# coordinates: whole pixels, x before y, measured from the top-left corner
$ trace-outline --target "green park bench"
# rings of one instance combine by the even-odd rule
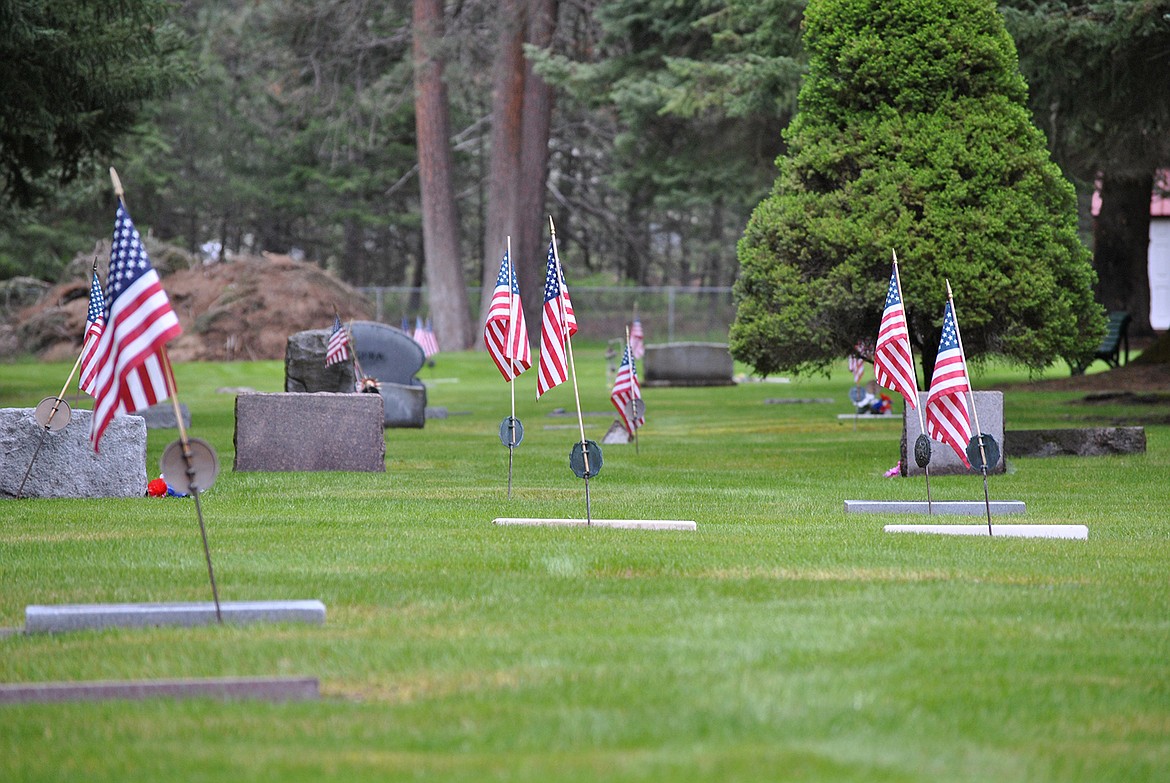
[[[1128,330],[1131,319],[1130,313],[1123,311],[1111,311],[1108,315],[1106,332],[1092,359],[1077,365],[1071,365],[1073,375],[1083,374],[1092,363],[1098,360],[1103,360],[1112,368],[1119,368],[1122,363],[1122,351],[1124,351],[1124,363],[1129,363],[1129,351]]]

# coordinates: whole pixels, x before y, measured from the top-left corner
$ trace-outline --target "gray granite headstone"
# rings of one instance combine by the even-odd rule
[[[330,392],[345,393],[355,391],[355,379],[352,361],[339,362],[327,367],[325,361],[327,343],[332,329],[316,329],[295,333],[288,338],[286,345],[285,370],[285,391],[290,392]]]
[[[426,361],[423,349],[404,330],[378,322],[357,320],[351,324],[357,359],[365,375],[378,380],[384,404],[385,426],[422,428],[425,424],[427,391],[416,375]]]
[[[139,412],[145,422],[147,429],[177,429],[179,424],[175,414],[173,401],[168,400],[149,407]],[[190,412],[186,403],[180,403],[179,407],[183,422],[183,426],[189,428],[191,424]]]
[[[1098,456],[1120,454],[1137,454],[1146,452],[1146,434],[1143,427],[1101,427],[1097,428],[1071,428],[1036,430],[1014,430],[1007,433],[1006,451],[1013,457],[1086,456]]]
[[[645,386],[706,386],[733,385],[733,362],[726,343],[679,342],[646,346],[644,360]]]
[[[974,395],[976,411],[971,415],[971,430],[975,433],[975,413],[978,417],[980,432],[991,435],[999,446],[1000,455],[998,461],[989,468],[989,473],[1005,473],[1004,450],[1004,430],[1003,393],[999,391],[976,391]],[[923,475],[925,471],[917,465],[913,455],[914,444],[922,431],[918,412],[907,408],[903,420],[903,436],[901,446],[901,459],[902,475],[907,476]],[[967,469],[949,445],[931,440],[931,459],[929,465],[931,475],[946,475],[969,474],[980,475],[980,471]],[[927,392],[919,392],[919,399],[924,421]],[[970,396],[967,400],[970,406]]]
[[[34,409],[0,408],[0,498],[15,498],[26,473],[32,465],[21,496],[27,498],[77,498],[140,497],[145,494],[147,481],[146,460],[147,430],[141,416],[116,416],[107,427],[99,444],[100,452],[95,454],[89,440],[93,413],[89,410],[72,409],[69,425],[59,431],[47,432],[35,421]],[[45,437],[38,453],[37,446],[43,432]]]
[[[370,394],[296,393],[258,393],[238,395],[236,399],[235,446],[234,469],[238,471],[352,471],[385,472],[385,443],[382,423],[383,409],[380,397]]]

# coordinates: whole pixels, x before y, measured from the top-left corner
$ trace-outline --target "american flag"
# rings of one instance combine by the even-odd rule
[[[340,321],[339,316],[336,315],[330,336],[328,340],[325,362],[327,367],[349,359],[347,332]]]
[[[578,330],[572,305],[557,258],[554,244],[550,242],[546,268],[546,279],[542,317],[540,349],[537,383],[537,398],[568,379],[568,364],[566,350],[566,340]]]
[[[130,217],[120,202],[116,214],[107,281],[105,324],[95,350],[94,360],[97,368],[93,382],[95,403],[90,440],[96,452],[104,431],[116,414],[132,414],[169,397],[174,380],[168,377],[169,363],[164,367],[164,344],[182,334],[181,327]]]
[[[899,393],[912,410],[918,405],[916,375],[913,363],[904,306],[900,295],[896,267],[891,276],[875,349],[874,360],[874,372],[877,383],[881,386]]]
[[[958,326],[953,307],[953,302],[947,301],[939,348],[926,405],[926,425],[929,435],[934,439],[951,446],[965,466],[970,467],[965,451],[972,435],[965,393],[971,390],[959,340]]]
[[[487,315],[484,332],[485,346],[506,381],[512,380],[531,366],[531,355],[525,318],[520,301],[518,283],[507,252],[505,251]]]
[[[859,344],[855,346],[854,353],[850,354],[848,358],[848,367],[853,376],[855,385],[859,385],[865,369],[865,363],[862,355],[863,347]]]
[[[98,368],[95,358],[99,339],[103,330],[105,305],[103,293],[97,273],[95,268],[91,284],[87,317],[87,328],[83,340],[83,348],[80,363],[79,388],[91,396],[95,396],[96,388],[95,384]]]
[[[639,359],[643,357],[645,349],[644,342],[644,334],[643,327],[639,319],[635,318],[631,326],[630,333],[630,347],[634,358]]]
[[[640,416],[634,419],[629,418],[633,400],[641,399],[640,387],[636,372],[635,360],[632,354],[632,346],[627,345],[621,363],[619,367],[610,399],[617,410],[626,430],[632,434],[645,423],[644,417]]]
[[[422,348],[424,352],[424,357],[428,358],[439,353],[439,346],[431,325],[431,321],[428,317],[425,326],[420,316],[416,318],[416,326],[412,337]]]

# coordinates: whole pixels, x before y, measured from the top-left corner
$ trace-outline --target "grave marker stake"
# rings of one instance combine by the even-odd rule
[[[38,405],[35,413],[38,421],[42,426],[37,446],[18,490],[16,498],[21,500],[23,491],[43,444],[46,433],[50,431],[58,431],[68,425],[68,420],[53,429],[53,420],[63,404],[65,409],[63,414],[67,417],[71,417],[71,408],[64,398],[65,393],[80,365],[85,348],[83,340],[82,350],[69,373],[60,393],[56,397],[43,399]],[[46,416],[42,423],[40,419],[43,414],[42,407],[50,398],[54,401]],[[96,270],[96,259],[94,265]]]
[[[980,463],[985,499],[988,535],[993,536],[993,532],[989,496],[987,455],[979,423],[974,393],[968,381],[968,393],[970,397],[970,403],[975,429],[975,437],[979,445]],[[964,369],[967,365],[961,335],[957,318],[955,318],[955,330],[960,354]],[[946,281],[948,300],[954,313],[953,296],[949,280]]]
[[[933,508],[930,484],[930,475],[929,464],[931,447],[930,438],[925,436],[926,430],[922,404],[915,405],[919,420],[920,432],[919,440],[925,453],[920,464],[924,471],[928,509],[928,515],[933,515]],[[902,295],[896,250],[892,248],[893,270],[899,298],[905,307],[905,301]],[[907,347],[910,352],[910,365],[914,376],[915,396],[918,392],[917,377],[917,370],[913,358],[911,341],[907,338]],[[916,463],[919,459],[919,444],[915,443],[915,453]]]

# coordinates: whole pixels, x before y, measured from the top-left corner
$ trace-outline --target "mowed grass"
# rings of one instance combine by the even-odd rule
[[[223,600],[320,598],[329,608],[325,626],[265,625],[0,636],[0,681],[25,682],[273,675],[317,676],[325,698],[311,703],[176,701],[0,706],[0,781],[374,781],[415,779],[548,781],[1160,781],[1170,767],[1170,426],[1147,424],[1148,453],[1125,457],[1017,459],[989,484],[992,499],[1026,501],[1026,522],[1088,524],[1088,542],[888,535],[883,523],[923,520],[844,514],[845,499],[926,499],[922,480],[884,478],[899,456],[897,423],[837,421],[848,409],[845,364],[831,377],[723,388],[646,390],[647,422],[638,445],[605,445],[603,473],[589,483],[594,518],[694,519],[698,532],[496,527],[495,517],[584,517],[584,490],[567,466],[577,419],[549,415],[555,408],[575,409],[570,385],[534,401],[534,375],[521,376],[516,399],[526,438],[515,454],[513,499],[506,499],[507,455],[497,431],[510,406],[507,388],[483,353],[444,354],[424,373],[430,404],[450,411],[421,430],[387,430],[386,474],[233,472],[234,395],[216,389],[282,390],[282,362],[177,366],[180,397],[192,411],[191,434],[214,444],[222,470],[202,502]],[[0,626],[21,627],[28,604],[210,600],[194,506],[186,499],[0,501]],[[1008,389],[1004,397],[1008,429],[1166,421],[1164,407],[1077,405],[1082,394]],[[0,366],[0,406],[27,407],[60,389],[69,365],[19,363]],[[576,346],[583,409],[588,436],[599,441],[612,419],[600,346]],[[983,500],[978,477],[934,477],[936,499]],[[997,388],[1024,376],[994,365],[973,379],[977,389]],[[175,431],[149,432],[149,476]],[[834,398],[834,403],[766,404],[776,399]],[[289,441],[306,435],[302,423],[289,422]]]

